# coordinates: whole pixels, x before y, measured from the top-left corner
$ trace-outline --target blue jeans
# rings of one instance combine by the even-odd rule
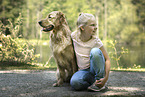
[[[86,89],[96,81],[94,80],[98,80],[104,77],[105,69],[105,60],[101,50],[98,48],[93,48],[90,53],[90,68],[77,71],[72,77],[70,83],[73,89],[76,90],[84,90]]]

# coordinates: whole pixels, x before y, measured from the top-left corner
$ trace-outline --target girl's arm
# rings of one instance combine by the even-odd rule
[[[104,56],[105,60],[105,74],[104,78],[100,79],[101,80],[96,80],[96,85],[99,87],[103,87],[104,85],[107,81],[109,77],[110,65],[111,67],[110,59],[108,54],[103,45],[100,49],[102,52]]]

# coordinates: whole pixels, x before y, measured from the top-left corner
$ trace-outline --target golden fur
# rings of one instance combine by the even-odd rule
[[[39,21],[40,26],[44,27],[43,28],[43,31],[48,32],[50,31],[50,46],[52,50],[53,54],[54,57],[57,64],[57,83],[53,84],[53,86],[58,86],[62,85],[64,81],[69,81],[72,75],[77,71],[77,67],[76,62],[74,50],[71,38],[71,32],[68,25],[66,20],[64,14],[58,11],[54,11],[50,13],[49,13],[47,18],[43,20]]]

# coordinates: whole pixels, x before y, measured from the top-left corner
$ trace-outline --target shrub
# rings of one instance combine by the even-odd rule
[[[120,52],[118,51],[117,46],[117,41],[115,40],[116,41],[110,40],[105,41],[107,42],[107,46],[113,50],[112,52],[109,52],[109,57],[113,60],[115,60],[118,68],[120,67],[119,63],[120,59],[122,56],[123,55],[128,53],[128,49],[126,49],[123,47],[122,46]]]
[[[0,57],[1,55],[0,60],[2,62],[8,62],[13,63],[13,62],[19,65],[23,63],[24,64],[31,64],[34,59],[40,56],[38,55],[34,55],[34,48],[33,44],[31,44],[26,41],[21,41],[17,36],[17,35],[19,31],[20,26],[22,22],[21,15],[20,15],[17,20],[16,25],[12,24],[10,20],[9,21],[10,24],[6,25],[4,25],[0,20]],[[7,35],[7,36],[2,33],[7,29],[5,28],[9,28],[9,29],[11,33],[11,35]]]
[[[31,44],[27,42],[20,41],[18,38],[14,39],[10,36],[6,36],[3,34],[1,34],[0,39],[1,42],[0,51],[2,58],[1,56],[0,61],[4,62],[2,61],[13,62],[22,63],[29,64],[27,63],[31,64],[33,60],[37,57],[38,57],[38,55],[34,55],[34,46]]]

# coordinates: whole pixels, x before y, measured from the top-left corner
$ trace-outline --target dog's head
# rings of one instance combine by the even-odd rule
[[[47,18],[38,22],[41,27],[43,27],[43,29],[42,30],[46,32],[59,28],[59,25],[60,27],[63,23],[64,21],[65,23],[65,18],[64,14],[58,11],[54,11],[50,13],[49,13],[47,17],[45,17]]]

